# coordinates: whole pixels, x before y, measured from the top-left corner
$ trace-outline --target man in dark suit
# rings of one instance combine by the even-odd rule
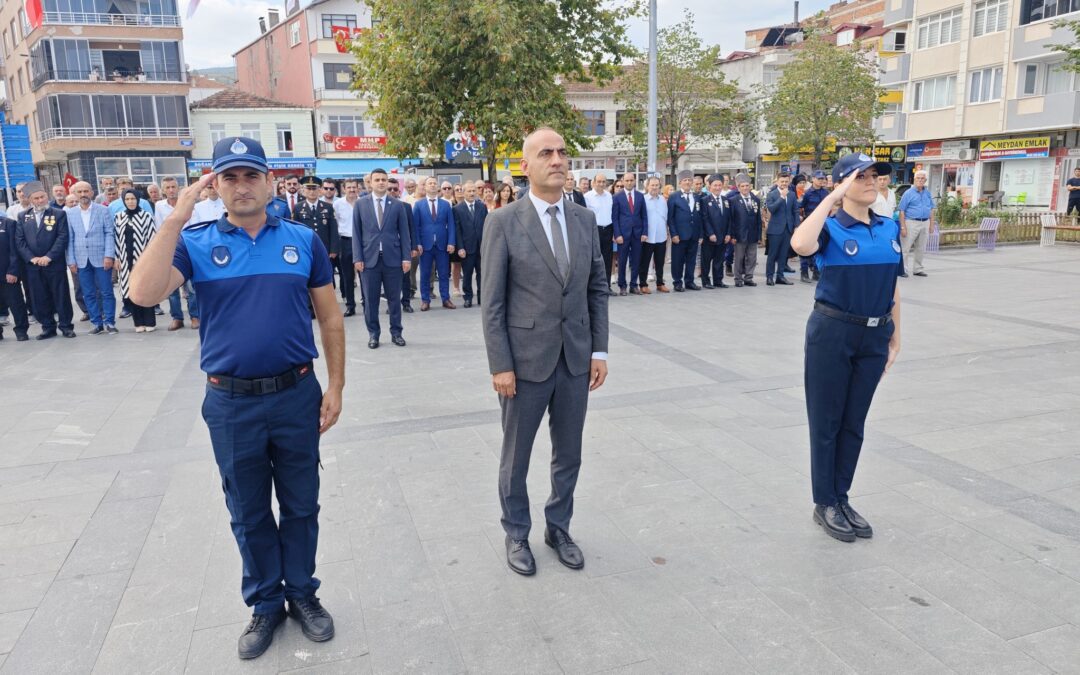
[[[530,191],[525,197],[491,213],[486,223],[482,255],[485,267],[482,323],[493,386],[501,402],[503,437],[499,477],[499,490],[508,566],[516,573],[529,576],[537,571],[528,540],[532,520],[526,482],[533,442],[545,412],[550,415],[552,491],[545,508],[545,542],[555,550],[561,563],[575,570],[584,567],[583,554],[569,533],[574,493],[581,461],[582,436],[589,393],[602,386],[607,374],[608,324],[608,279],[592,212],[564,198],[563,188],[569,157],[562,137],[548,127],[530,133],[523,143],[521,167],[529,178]]]
[[[303,180],[304,199],[300,201],[293,211],[293,220],[306,225],[316,232],[323,244],[333,264],[335,264],[340,248],[340,237],[333,205],[320,198],[322,184],[317,176],[307,176]]]
[[[736,287],[758,285],[752,280],[757,261],[757,249],[761,234],[761,202],[751,191],[750,177],[745,174],[739,174],[736,178],[737,193],[729,196],[729,203],[732,207],[731,240],[734,245],[733,262],[733,270]]]
[[[21,257],[17,254],[15,244],[15,232],[18,225],[15,221],[0,214],[0,306],[8,309],[11,315],[17,341],[27,341],[29,324],[27,310],[20,283],[25,273],[25,266]],[[0,339],[3,339],[3,326],[0,324]]]
[[[387,195],[388,176],[384,169],[378,168],[370,173],[371,195],[357,200],[353,212],[353,233],[352,244],[355,268],[360,274],[364,300],[364,316],[369,335],[368,348],[378,348],[381,329],[379,319],[380,296],[385,292],[388,302],[392,342],[398,346],[405,346],[402,331],[400,298],[402,290],[403,276],[411,267],[410,235],[405,205]]]
[[[794,285],[784,277],[791,237],[798,222],[798,201],[793,189],[790,189],[791,175],[783,172],[778,178],[776,184],[769,192],[766,198],[766,206],[771,214],[766,233],[768,234],[767,245],[766,282],[768,286],[781,285]]]
[[[614,225],[614,241],[619,246],[618,278],[619,294],[623,296],[627,295],[627,268],[629,265],[629,294],[641,295],[638,279],[638,269],[640,265],[642,246],[641,237],[645,233],[646,221],[644,195],[636,189],[636,177],[634,173],[628,172],[622,176],[623,191],[614,195],[613,200],[612,216]]]
[[[457,309],[450,297],[450,256],[456,246],[456,227],[450,202],[440,198],[438,180],[430,175],[424,180],[425,198],[417,201],[413,206],[414,238],[420,253],[420,270],[418,283],[420,287],[422,312],[430,310],[431,292],[430,284],[432,265],[435,264],[438,275],[440,296],[442,300],[442,306],[447,309]]]
[[[415,271],[418,265],[418,253],[415,247],[415,242],[412,238],[414,233],[412,204],[406,201],[405,197],[409,197],[411,193],[406,192],[403,198],[400,181],[395,177],[390,177],[388,191],[390,196],[401,203],[404,208],[406,214],[410,239],[408,245],[411,261],[411,265],[409,271],[403,271],[401,302],[402,311],[406,313],[413,313],[414,311],[411,305],[411,299],[414,294],[411,284],[415,277]],[[415,191],[415,181],[407,180],[404,185],[411,186]]]
[[[682,171],[679,175],[679,189],[671,194],[668,200],[668,225],[671,236],[671,254],[672,276],[676,292],[683,292],[685,288],[691,290],[702,289],[693,281],[699,240],[702,236],[702,199],[691,192],[693,174],[689,171]]]
[[[708,182],[709,192],[704,194],[703,220],[704,226],[704,237],[701,260],[701,275],[703,288],[726,288],[728,284],[724,284],[723,254],[730,239],[731,207],[723,195],[723,176],[716,174],[709,177]]]
[[[16,246],[18,254],[27,265],[27,277],[30,285],[34,314],[43,330],[36,339],[46,339],[57,336],[57,326],[65,337],[74,339],[72,301],[67,279],[66,255],[69,236],[68,226],[65,211],[48,206],[48,196],[42,183],[33,181],[26,184],[23,190],[30,195],[31,207],[21,214],[16,231]]]
[[[479,296],[481,281],[481,258],[480,254],[484,222],[488,214],[486,207],[477,197],[475,184],[470,181],[464,184],[464,200],[453,207],[456,233],[457,256],[461,265],[462,287],[465,308],[472,307],[473,296],[473,278],[475,274],[476,286],[476,295]]]
[[[567,171],[563,189],[564,193],[564,198],[571,201],[585,208],[586,204],[583,193],[575,187],[575,182],[573,174]]]

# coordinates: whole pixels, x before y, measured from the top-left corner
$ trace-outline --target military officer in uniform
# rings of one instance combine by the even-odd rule
[[[331,260],[336,264],[340,246],[339,230],[337,225],[335,213],[332,204],[320,199],[320,193],[322,184],[319,178],[315,176],[307,176],[301,182],[303,187],[304,199],[298,203],[293,212],[293,220],[309,227],[316,232]]]
[[[17,252],[25,264],[34,314],[42,329],[36,339],[40,340],[55,337],[57,333],[57,326],[65,338],[77,337],[73,329],[73,311],[66,267],[66,253],[69,237],[68,226],[65,211],[49,206],[48,196],[42,183],[32,180],[23,186],[24,193],[30,195],[30,206],[19,217],[15,238]]]
[[[830,193],[825,186],[826,176],[823,171],[818,170],[813,173],[811,180],[811,187],[804,192],[800,204],[801,215],[803,219],[807,218]],[[800,256],[800,277],[802,282],[809,283],[819,280],[819,272],[812,256]]]
[[[701,276],[704,288],[728,288],[724,282],[723,255],[730,240],[732,210],[723,193],[723,176],[715,174],[708,178],[708,192],[703,195],[703,212],[704,236],[701,259]]]
[[[870,524],[849,505],[848,496],[863,442],[865,421],[876,387],[900,351],[900,300],[897,278],[902,271],[900,227],[890,218],[879,216],[869,208],[877,198],[876,177],[890,173],[891,166],[858,152],[839,159],[832,172],[835,189],[795,231],[790,245],[801,256],[815,255],[821,277],[815,291],[815,304],[806,328],[804,386],[810,436],[812,489],[815,506],[812,519],[831,537],[846,542],[873,536]],[[843,204],[833,217],[828,214],[834,205]]]
[[[298,621],[305,636],[318,643],[334,637],[334,622],[315,594],[321,583],[314,575],[318,537],[319,436],[333,426],[340,415],[345,359],[343,318],[331,283],[333,270],[321,240],[307,227],[265,213],[273,186],[262,147],[249,138],[227,137],[214,146],[212,172],[184,190],[132,273],[130,296],[140,306],[153,306],[189,279],[197,290],[201,314],[201,367],[208,376],[202,412],[208,427],[233,530],[243,562],[242,595],[255,614],[239,639],[238,654],[243,660],[258,657],[270,646],[275,629],[289,616]],[[228,210],[220,219],[182,228],[191,215],[197,194],[213,180]],[[329,379],[325,393],[314,375],[313,360],[318,357],[307,305],[311,302],[317,315]],[[270,502],[275,493],[279,507],[276,519]]]

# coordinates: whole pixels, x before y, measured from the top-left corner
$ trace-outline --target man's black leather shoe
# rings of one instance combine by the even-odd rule
[[[27,333],[23,332],[24,333],[16,333],[16,340],[20,342],[23,341],[28,341],[29,337]]]
[[[775,285],[775,281],[772,277],[768,277],[766,280],[766,285],[769,286],[773,286]]]
[[[854,531],[847,519],[837,506],[833,505],[828,506],[816,505],[813,514],[814,522],[822,526],[828,535],[840,541],[847,542],[853,542],[857,538]]]
[[[675,284],[674,287],[674,291],[677,292],[684,292],[685,289],[684,289],[683,285],[679,284]]]
[[[535,560],[530,548],[527,540],[515,540],[507,536],[505,540],[508,566],[513,571],[524,576],[529,576],[534,575],[536,571]]]
[[[57,336],[57,334],[55,330],[51,331],[46,331],[41,333],[36,336],[36,340],[42,340],[49,339]]]
[[[463,306],[466,308],[471,308],[473,303],[471,299],[468,299],[464,301]]]
[[[929,275],[925,272],[916,272],[915,271],[914,276],[922,277],[926,277]]]
[[[756,281],[750,280],[745,280],[744,282],[744,286],[752,287],[756,287],[757,285]]]
[[[691,282],[685,285],[688,290],[701,290],[701,286],[700,286],[693,282]]]
[[[721,289],[730,287],[729,285],[721,281],[720,281],[715,284],[715,287]]]
[[[282,609],[272,614],[254,614],[238,641],[238,655],[240,659],[253,659],[263,654],[272,643],[274,632],[285,620],[285,613]]]
[[[368,345],[369,349],[377,349],[379,346],[379,340],[376,338],[369,338]]]
[[[740,287],[743,287],[745,282],[742,280],[736,280],[734,284],[736,288]]]
[[[815,267],[812,271],[812,277],[811,277],[813,281],[819,281],[820,279],[820,273],[818,269]]]
[[[776,279],[776,284],[783,285],[794,285],[793,283],[782,276],[778,276]]]
[[[800,274],[800,280],[804,283],[812,283],[808,270],[802,270]]]
[[[392,343],[397,346],[402,347],[406,346],[406,342],[402,336],[398,335],[391,338]]]
[[[312,596],[304,600],[288,600],[288,614],[295,619],[300,622],[303,634],[309,639],[316,642],[328,641],[335,636],[333,617],[322,607],[318,597]]]
[[[549,527],[545,529],[545,543],[556,550],[560,562],[564,565],[572,569],[581,569],[584,565],[584,559],[583,554],[580,548],[572,539],[569,534],[559,529]]]
[[[347,308],[343,314],[344,317],[349,317],[353,316],[357,313],[356,312],[354,308]]]
[[[860,538],[871,538],[873,534],[872,528],[868,522],[847,503],[840,503],[839,508],[851,526],[856,536]]]
[[[403,304],[402,307],[402,311],[406,313],[414,313],[414,311],[411,305],[412,304]]]
[[[71,329],[67,329],[60,331],[64,338],[76,338],[76,333]]]

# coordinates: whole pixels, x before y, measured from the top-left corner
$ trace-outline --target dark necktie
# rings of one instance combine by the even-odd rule
[[[634,212],[633,191],[628,191],[627,196],[630,213],[633,214]]]
[[[435,222],[437,221],[437,209],[435,200],[429,200],[430,204],[432,221]]]
[[[377,210],[377,219],[378,225],[381,231],[383,225],[383,218],[384,214],[383,199],[376,199]]]
[[[553,252],[558,268],[564,284],[567,278],[568,269],[569,265],[564,236],[557,216],[558,212],[558,206],[552,205],[547,208],[547,213],[549,216],[549,226],[551,231]]]

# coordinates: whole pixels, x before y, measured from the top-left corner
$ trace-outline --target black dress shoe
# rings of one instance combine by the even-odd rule
[[[466,299],[463,304],[464,308],[471,308],[473,304],[473,303],[471,299]]]
[[[356,312],[354,308],[348,308],[344,311],[343,315],[344,317],[348,317],[355,316]]]
[[[721,281],[715,284],[716,288],[722,289],[725,288],[729,288],[730,286]]]
[[[712,283],[708,282],[704,282],[702,286],[703,288],[708,289],[714,289],[715,287]]]
[[[745,286],[752,287],[756,287],[757,285],[756,281],[750,280],[746,280],[743,282]]]
[[[57,334],[55,330],[51,331],[45,331],[41,333],[36,336],[36,340],[42,340],[49,339],[57,336]]]
[[[569,534],[557,528],[547,527],[545,531],[545,543],[556,550],[560,563],[572,569],[581,569],[584,565],[583,553],[577,544],[573,542]]]
[[[411,305],[412,304],[403,304],[402,307],[402,311],[406,313],[414,313],[414,311]]]
[[[73,329],[64,329],[60,331],[64,338],[75,338],[76,334]]]
[[[684,287],[680,284],[676,284],[674,287],[674,291],[680,293],[685,291]]]
[[[271,614],[254,614],[238,641],[238,655],[241,660],[253,659],[263,654],[272,643],[274,632],[284,621],[286,616],[284,610]]]
[[[619,296],[627,296],[628,292],[626,288],[620,288],[619,292]]]
[[[379,346],[379,340],[376,338],[369,338],[368,345],[369,349],[377,349]]]
[[[789,266],[784,266],[783,268],[783,272],[785,273],[792,274],[796,271],[795,270]]]
[[[915,271],[914,276],[922,277],[926,277],[929,275],[925,272],[920,271],[922,272],[916,272]]]
[[[899,276],[902,278],[908,278],[909,276],[906,272],[905,273],[901,273]]]
[[[691,290],[701,290],[701,286],[700,286],[693,282],[690,282],[685,285],[686,289]]]
[[[812,283],[808,270],[802,270],[800,274],[800,278],[801,282],[806,283]]]
[[[535,560],[530,548],[527,540],[515,540],[507,536],[505,540],[508,566],[513,571],[524,576],[529,576],[534,575],[536,571]]]
[[[393,336],[391,340],[393,344],[397,346],[402,347],[406,346],[406,342],[402,336],[398,335],[397,336]]]
[[[633,295],[641,295],[642,293],[640,289],[640,287],[630,287],[629,293]]]
[[[16,333],[16,340],[20,342],[23,341],[28,341],[29,337],[27,333]]]
[[[332,639],[335,633],[332,616],[322,607],[318,597],[313,596],[300,600],[288,600],[288,615],[300,622],[303,634],[309,639],[316,642],[323,642]]]
[[[743,280],[736,280],[734,283],[735,287],[740,288],[738,287],[743,287],[745,283]]]
[[[812,281],[816,281],[820,280],[820,272],[817,268],[813,268],[815,269],[812,269],[812,276],[811,274]]]
[[[768,277],[766,280],[766,285],[769,286],[773,286],[775,285],[775,281],[772,277]]]
[[[847,503],[840,503],[839,508],[851,526],[856,536],[860,538],[871,538],[873,534],[872,528],[868,522]]]
[[[828,506],[816,505],[813,514],[813,521],[822,526],[828,535],[840,541],[847,542],[855,541],[856,535],[850,523],[837,506],[833,505]]]
[[[793,283],[782,276],[778,276],[776,279],[776,284],[781,285],[794,285]]]

